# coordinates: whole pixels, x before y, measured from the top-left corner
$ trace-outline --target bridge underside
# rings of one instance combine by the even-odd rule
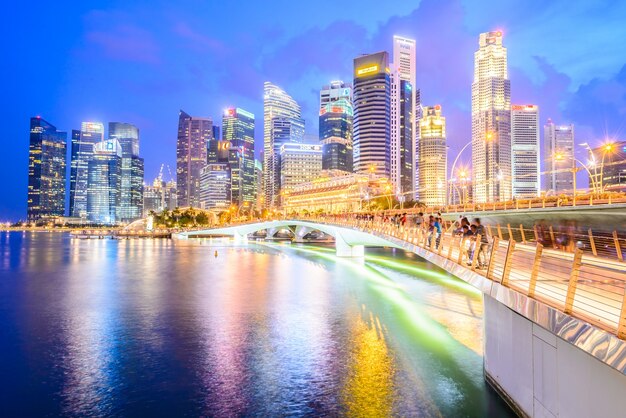
[[[396,243],[369,233],[353,229],[313,222],[303,221],[270,221],[229,227],[179,233],[175,237],[179,239],[186,239],[193,237],[232,236],[236,242],[243,242],[247,240],[249,235],[266,229],[268,237],[274,237],[280,230],[287,229],[293,234],[295,242],[304,242],[306,236],[315,231],[319,231],[334,238],[336,251],[336,255],[342,257],[363,257],[365,247],[399,247]]]

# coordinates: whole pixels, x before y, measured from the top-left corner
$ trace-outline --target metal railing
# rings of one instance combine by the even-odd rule
[[[347,218],[339,219],[334,217],[329,219],[320,218],[329,223],[357,228],[366,232],[394,237],[444,257],[492,280],[542,302],[567,314],[571,315],[617,335],[620,339],[626,339],[626,265],[613,255],[612,259],[604,258],[604,254],[614,254],[608,248],[612,242],[613,247],[626,247],[626,241],[613,237],[596,237],[590,232],[586,238],[591,250],[586,252],[576,246],[570,252],[555,248],[559,235],[549,230],[550,240],[541,240],[546,236],[535,229],[529,230],[520,227],[516,229],[509,225],[504,228],[498,226],[497,231],[486,231],[492,238],[488,244],[481,245],[481,235],[473,237],[460,236],[450,229],[437,236],[418,226],[398,226],[388,221]],[[583,240],[582,236],[569,234],[568,237]]]

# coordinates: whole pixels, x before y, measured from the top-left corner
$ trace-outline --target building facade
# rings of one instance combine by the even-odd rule
[[[322,168],[322,148],[320,145],[310,144],[285,143],[281,145],[279,152],[280,172],[280,185],[281,195],[284,196],[290,193],[294,187],[300,184],[309,182],[319,176]]]
[[[224,111],[222,122],[223,140],[231,144],[231,152],[230,158],[232,166],[230,171],[232,187],[231,188],[231,196],[232,202],[238,205],[242,205],[246,202],[253,202],[256,198],[256,176],[254,166],[254,155],[255,149],[254,145],[255,115],[240,108],[229,108]]]
[[[518,198],[530,198],[539,196],[541,188],[540,183],[541,172],[540,165],[540,142],[539,119],[539,107],[535,105],[511,105],[511,130],[512,152],[513,197]]]
[[[207,149],[209,142],[213,137],[213,126],[212,119],[208,118],[193,117],[181,110],[179,116],[177,147],[177,166],[176,170],[177,192],[177,198],[179,206],[184,207],[199,207],[200,175],[201,170],[207,165]]]
[[[545,182],[544,189],[547,194],[552,194],[571,193],[573,190],[573,170],[575,170],[574,147],[575,140],[574,125],[555,125],[550,118],[547,122],[544,126],[545,166]]]
[[[391,182],[396,192],[404,193],[418,189],[418,176],[415,165],[417,158],[418,148],[416,120],[421,116],[417,113],[419,104],[417,100],[419,96],[416,90],[416,41],[395,35],[393,41],[393,62],[390,66],[391,73],[390,132],[390,147],[391,157],[390,162]],[[412,194],[411,199],[417,196],[417,192]]]
[[[88,164],[87,212],[87,218],[91,223],[111,225],[118,223],[120,219],[122,164],[122,148],[119,142],[115,139],[110,139],[95,144],[93,148],[93,155]]]
[[[388,52],[380,52],[373,54],[361,56],[354,59],[354,83],[353,102],[354,110],[353,147],[354,171],[358,173],[372,173],[389,178],[391,172],[390,131],[390,122],[391,88]]]
[[[94,145],[104,140],[104,125],[99,122],[82,122],[80,130],[72,130],[70,173],[70,191],[69,216],[74,217],[87,218],[87,198],[88,176],[88,166],[94,154]]]
[[[58,131],[55,127],[40,117],[32,117],[30,121],[30,133],[29,156],[27,211],[27,218],[29,222],[35,222],[42,219],[64,216],[66,191],[66,167],[67,133]]]
[[[399,121],[398,137],[399,143],[399,157],[398,166],[399,182],[395,189],[406,199],[412,200],[415,195],[416,188],[414,182],[416,178],[414,171],[416,167],[415,160],[416,156],[414,147],[416,143],[414,135],[414,110],[413,106],[414,100],[413,88],[410,82],[406,80],[401,80],[399,85],[400,93],[399,95],[400,99],[398,111]]]
[[[220,212],[228,210],[231,204],[231,173],[229,164],[221,163],[211,163],[201,170],[200,208],[213,211]]]
[[[343,81],[339,80],[334,80],[336,81],[331,81],[329,85],[324,85],[320,91],[320,110],[325,107],[329,104],[336,102],[340,100],[346,100],[352,103],[352,85]]]
[[[503,44],[503,34],[499,30],[480,34],[479,47],[474,56],[474,76],[472,88],[472,179],[475,202],[479,203],[510,200],[512,196],[511,139],[510,83],[507,66],[507,51]]]
[[[153,181],[152,185],[144,185],[143,202],[143,216],[146,217],[152,212],[159,213],[165,210],[172,210],[177,207],[176,194],[176,182],[172,180],[168,182],[164,181],[160,176]]]
[[[122,150],[121,195],[119,215],[120,221],[125,222],[129,222],[141,217],[143,212],[144,161],[139,155],[139,129],[135,126],[128,123],[114,122],[109,122],[109,139],[114,139],[119,142]]]
[[[334,172],[338,175],[322,176],[310,182],[300,184],[294,187],[289,194],[285,196],[283,208],[287,213],[294,212],[298,213],[322,211],[326,213],[345,212],[354,212],[362,209],[368,197],[378,194],[370,186],[370,180],[373,176],[366,174],[353,174]]]
[[[340,97],[342,98],[324,104],[320,109],[319,114],[319,138],[323,152],[322,169],[327,170],[338,170],[352,173],[353,169],[353,154],[352,141],[353,119],[353,110],[352,103],[349,97]]]
[[[281,88],[269,82],[265,82],[264,87],[264,138],[263,161],[263,190],[265,207],[271,208],[278,205],[278,198],[280,194],[279,157],[280,148],[285,142],[301,143],[304,136],[304,121],[301,116],[301,109],[299,104]]]
[[[442,116],[442,110],[440,105],[429,107],[423,107],[423,116],[420,120],[419,127],[420,138],[419,161],[418,165],[420,170],[419,181],[419,191],[420,201],[430,207],[440,207],[447,205],[447,189],[448,185],[447,170],[446,118]]]

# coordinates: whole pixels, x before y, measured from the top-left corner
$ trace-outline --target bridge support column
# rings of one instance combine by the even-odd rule
[[[485,378],[515,410],[519,416],[538,417],[606,417],[623,416],[623,395],[626,391],[626,376],[553,333],[515,312],[491,296],[484,294],[485,343],[484,360]],[[589,384],[591,375],[597,384]]]
[[[240,234],[236,232],[233,234],[234,242],[237,243],[243,243],[247,242],[247,235],[243,234]]]
[[[308,234],[312,231],[312,229],[304,226],[296,226],[294,233],[295,237],[295,242],[298,243],[304,242],[304,236]]]
[[[338,231],[335,235],[336,255],[339,257],[364,257],[364,245],[351,245],[347,243]]]

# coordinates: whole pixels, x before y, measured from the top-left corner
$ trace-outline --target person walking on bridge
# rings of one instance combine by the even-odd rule
[[[476,226],[476,235],[480,235],[480,242],[476,242],[477,254],[478,268],[486,268],[488,263],[487,256],[489,245],[491,241],[491,237],[489,236],[488,231],[481,223],[480,218],[475,218],[474,222]]]

